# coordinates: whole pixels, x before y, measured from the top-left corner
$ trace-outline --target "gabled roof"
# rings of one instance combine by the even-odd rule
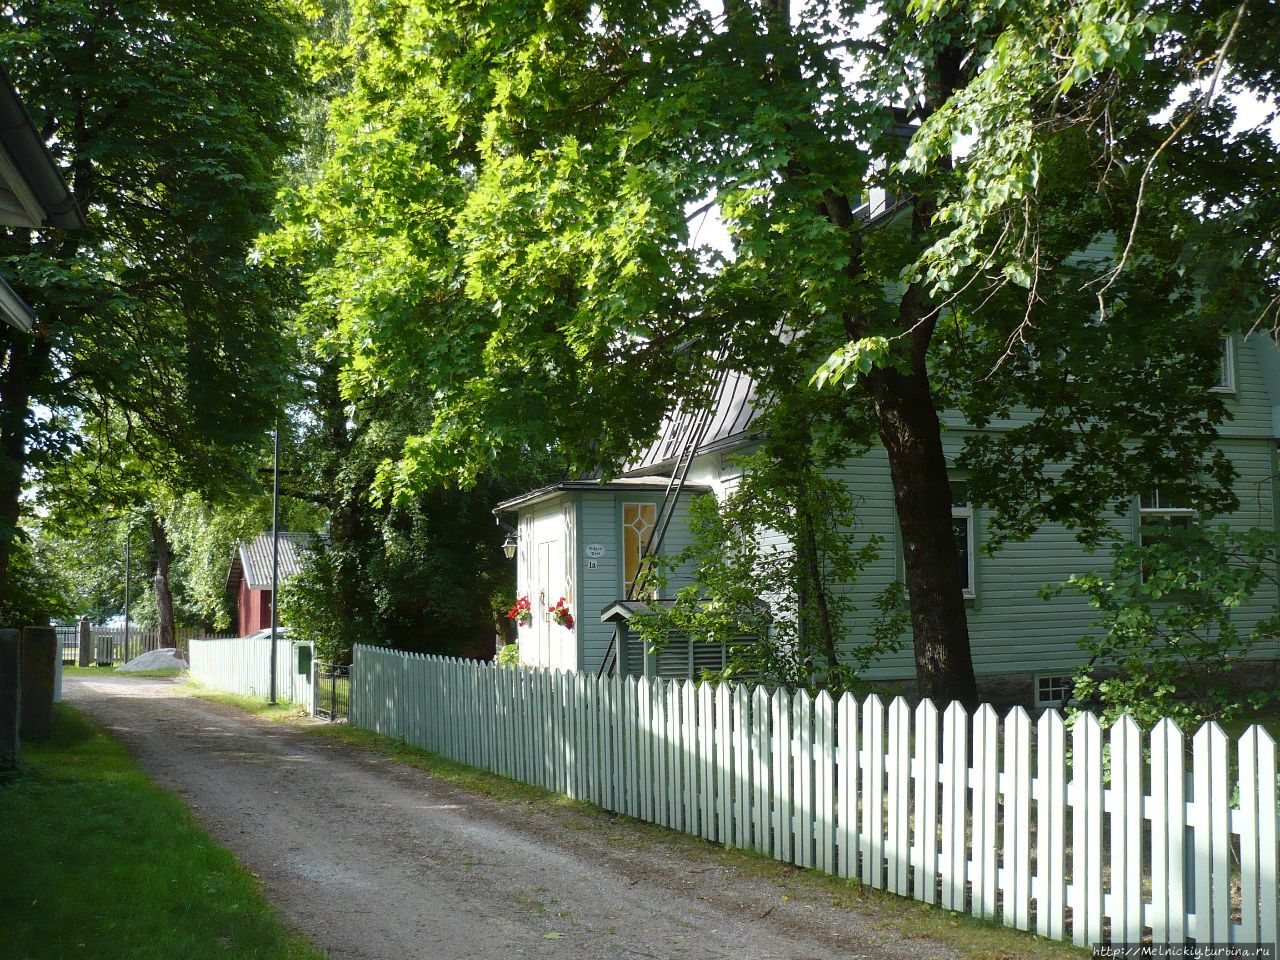
[[[241,573],[249,588],[270,590],[272,585],[272,564],[273,546],[271,533],[267,532],[237,547],[227,578],[226,587],[228,591],[236,589]],[[300,571],[304,552],[317,538],[317,534],[281,531],[279,549],[279,580],[282,584]]]
[[[621,479],[607,482],[595,479],[567,480],[526,493],[498,504],[493,510],[495,514],[517,510],[551,498],[565,492],[642,493],[662,494],[670,482],[667,476],[645,476]],[[710,488],[704,485],[685,483],[682,493],[710,493]]]
[[[31,228],[54,227],[72,228],[84,225],[81,211],[34,124],[5,72],[0,67],[0,224]],[[35,319],[34,312],[0,276],[0,321],[24,332],[31,331]]]
[[[754,379],[743,374],[729,372],[715,394],[712,415],[698,449],[699,453],[729,448],[749,442],[755,435],[752,427],[766,404],[757,394],[757,385]],[[687,443],[699,420],[699,412],[677,410],[665,418],[658,439],[634,462],[626,465],[624,475],[653,472],[674,463]]]
[[[55,227],[72,228],[83,226],[83,218],[79,207],[27,111],[6,73],[0,67],[0,223],[29,228]]]

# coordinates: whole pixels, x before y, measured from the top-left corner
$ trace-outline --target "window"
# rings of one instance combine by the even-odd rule
[[[1225,335],[1220,342],[1220,361],[1218,379],[1212,390],[1223,392],[1235,392],[1234,362],[1234,351],[1233,338]]]
[[[1069,675],[1043,675],[1035,677],[1036,687],[1035,706],[1040,707],[1050,708],[1063,706],[1071,697],[1074,687],[1074,679]]]
[[[967,598],[975,598],[974,555],[974,512],[969,500],[968,487],[965,482],[952,480],[950,484],[952,496],[952,517],[963,595]]]
[[[1188,530],[1193,527],[1197,519],[1196,511],[1180,504],[1157,487],[1151,493],[1141,496],[1139,500],[1139,541],[1144,548],[1150,546],[1169,530],[1174,529]],[[1149,573],[1149,568],[1145,564],[1141,572],[1141,580],[1145,582]]]
[[[622,545],[624,584],[628,593],[642,569],[644,554],[656,525],[657,505],[652,503],[623,503],[623,541]]]
[[[1139,504],[1140,540],[1143,546],[1149,546],[1164,532],[1170,529],[1189,529],[1193,527],[1197,518],[1196,510],[1181,504],[1156,487],[1153,491],[1140,497]]]

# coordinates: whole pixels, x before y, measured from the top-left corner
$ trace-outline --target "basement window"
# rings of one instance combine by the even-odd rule
[[[1035,678],[1036,688],[1035,705],[1040,708],[1060,708],[1068,701],[1072,694],[1074,686],[1074,681],[1071,675],[1040,675]]]

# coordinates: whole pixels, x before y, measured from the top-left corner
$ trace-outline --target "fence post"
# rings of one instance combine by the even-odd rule
[[[78,646],[78,653],[77,664],[81,667],[88,667],[93,665],[94,652],[92,648],[92,640],[89,620],[85,618],[80,620],[77,626]]]
[[[14,770],[18,764],[20,741],[21,681],[21,632],[14,629],[0,630],[0,772]]]
[[[22,632],[20,669],[21,685],[21,736],[25,738],[46,738],[52,734],[52,714],[55,680],[54,660],[57,653],[58,642],[55,629],[47,627],[27,627]]]

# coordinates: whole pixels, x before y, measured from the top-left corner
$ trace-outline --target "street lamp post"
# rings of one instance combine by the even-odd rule
[[[273,546],[272,561],[271,618],[270,651],[270,678],[269,703],[274,705],[277,701],[277,663],[278,603],[279,571],[279,488],[280,440],[279,421],[277,416],[274,435],[273,469],[272,524],[272,542]]]
[[[131,562],[131,548],[132,524],[127,529],[126,538],[124,590],[124,653],[125,661],[129,662],[130,644],[130,584]]]

